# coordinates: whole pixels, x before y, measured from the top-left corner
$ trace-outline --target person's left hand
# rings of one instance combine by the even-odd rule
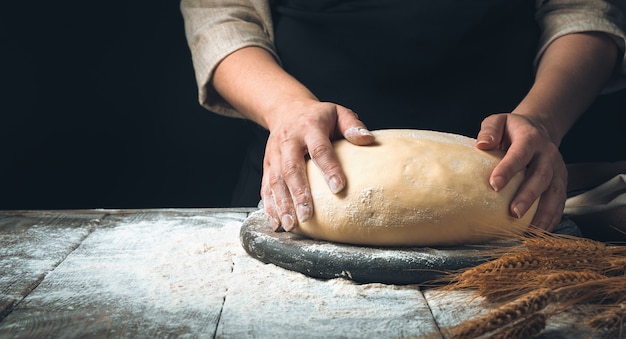
[[[497,191],[503,188],[517,172],[526,170],[526,177],[511,202],[510,209],[512,215],[521,218],[528,210],[537,198],[541,197],[536,213],[531,224],[539,228],[550,231],[560,222],[565,204],[567,185],[567,170],[557,145],[551,138],[547,128],[539,122],[524,115],[512,113],[503,113],[489,116],[483,120],[477,139],[476,147],[483,150],[488,150],[500,148],[507,153],[491,173],[489,180],[490,185]]]

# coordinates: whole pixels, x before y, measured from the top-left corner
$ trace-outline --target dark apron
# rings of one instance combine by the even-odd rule
[[[388,0],[343,1],[337,0],[284,0],[272,2],[277,50],[285,69],[311,90],[320,100],[334,102],[354,110],[369,129],[404,128],[439,130],[471,136],[476,136],[484,117],[492,113],[509,112],[519,103],[530,87],[533,77],[532,62],[537,48],[538,32],[534,18],[534,2],[527,0],[454,1]],[[267,132],[255,127],[255,139],[250,147],[233,200],[235,206],[255,206],[259,201],[262,161]]]

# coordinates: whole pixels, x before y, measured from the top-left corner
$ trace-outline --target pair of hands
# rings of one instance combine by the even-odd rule
[[[305,222],[313,216],[312,198],[306,175],[305,156],[309,155],[322,172],[332,192],[337,193],[344,189],[347,180],[335,156],[331,142],[342,137],[357,145],[368,145],[374,141],[374,137],[351,110],[336,104],[311,100],[304,102],[300,101],[281,107],[287,112],[300,112],[296,114],[283,114],[285,118],[270,128],[270,135],[266,145],[261,193],[264,208],[269,217],[273,229],[291,230],[300,222]],[[532,224],[537,227],[551,231],[560,220],[565,203],[567,183],[567,169],[557,147],[544,125],[524,115],[512,113],[493,114],[484,119],[477,137],[476,147],[482,150],[501,148],[507,153],[490,175],[489,182],[494,190],[502,189],[516,173],[526,169],[526,178],[511,203],[510,210],[511,215],[519,218],[524,215],[536,199],[542,196]]]
[[[600,93],[615,71],[620,50],[610,35],[599,32],[584,32],[563,35],[550,43],[539,59],[533,86],[512,113],[492,115],[484,119],[477,137],[477,148],[485,150],[500,148],[508,152],[490,175],[490,183],[495,190],[503,188],[514,174],[526,168],[526,178],[511,203],[510,212],[512,216],[522,216],[537,198],[542,196],[532,223],[539,228],[552,230],[560,220],[565,203],[567,184],[567,170],[557,147],[561,139],[578,118]],[[343,137],[358,146],[373,143],[373,137],[354,113],[339,105],[321,102],[304,86],[282,69],[270,53],[259,47],[248,47],[237,50],[221,61],[214,74],[212,83],[217,93],[243,115],[270,130],[265,155],[261,197],[274,229],[289,230],[312,216],[313,206],[305,169],[305,158],[308,154],[323,172],[332,191],[337,192],[344,188],[347,180],[334,156],[331,140]]]

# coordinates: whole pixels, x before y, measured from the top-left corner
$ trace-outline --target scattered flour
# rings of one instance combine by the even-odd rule
[[[114,227],[101,227],[92,232],[71,255],[46,277],[34,292],[28,296],[20,306],[33,311],[35,317],[38,309],[54,309],[79,315],[92,312],[111,320],[113,332],[147,326],[166,329],[174,333],[213,333],[220,313],[233,265],[233,257],[239,252],[238,233],[244,214],[238,216],[212,215],[193,217],[158,218],[117,223]]]

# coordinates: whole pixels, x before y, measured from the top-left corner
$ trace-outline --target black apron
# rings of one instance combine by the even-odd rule
[[[509,112],[518,104],[531,86],[533,77],[533,61],[536,51],[539,32],[534,19],[534,2],[527,0],[487,0],[477,1],[445,0],[430,1],[416,0],[282,0],[272,2],[277,50],[285,70],[307,86],[320,100],[334,102],[354,110],[369,129],[402,128],[438,130],[470,136],[476,136],[483,118],[493,113]],[[263,155],[267,132],[257,126],[233,199],[234,206],[255,206],[259,199]]]

